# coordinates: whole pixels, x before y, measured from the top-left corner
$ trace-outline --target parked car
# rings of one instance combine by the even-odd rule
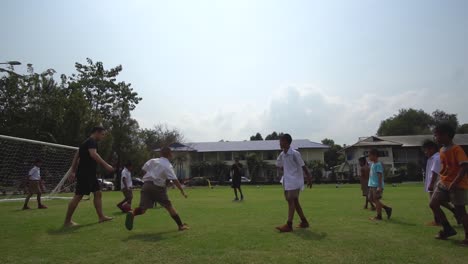
[[[114,190],[114,183],[111,182],[107,180],[103,179],[100,179],[99,177],[98,181],[102,190]]]
[[[133,187],[142,187],[144,183],[141,178],[132,178],[132,181]]]
[[[241,182],[244,183],[250,183],[251,181],[249,178],[245,177],[241,177]],[[232,178],[228,181],[231,182],[232,182]]]
[[[194,177],[185,182],[185,185],[190,186],[207,186],[208,184],[208,180],[204,177]]]

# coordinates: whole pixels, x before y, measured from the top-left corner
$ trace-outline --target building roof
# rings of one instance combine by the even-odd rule
[[[179,143],[171,145],[171,149],[174,151],[184,151],[207,152],[217,152],[240,151],[269,151],[280,150],[279,141],[277,140],[261,140],[257,141],[243,141],[199,142],[194,142],[190,143],[180,144]],[[328,146],[305,139],[298,139],[292,141],[292,149],[325,149],[329,148]]]
[[[365,147],[388,146],[415,147],[421,147],[424,140],[433,139],[433,135],[409,135],[407,136],[373,136],[360,140],[356,143],[352,145],[345,148],[346,149],[354,147]],[[454,139],[454,143],[463,146],[468,146],[468,134],[457,134]]]
[[[372,137],[370,137],[360,140],[356,143],[350,146],[347,146],[345,149],[356,147],[368,147],[387,146],[402,146],[402,143],[397,142],[383,139],[382,137],[370,136]]]

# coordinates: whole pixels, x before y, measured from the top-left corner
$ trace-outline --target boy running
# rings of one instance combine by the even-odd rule
[[[292,138],[289,134],[285,134],[280,137],[280,146],[282,151],[278,157],[276,165],[279,169],[283,171],[282,183],[284,190],[284,194],[285,198],[288,203],[288,217],[286,225],[275,227],[281,232],[292,232],[293,230],[292,224],[293,222],[294,213],[297,212],[302,221],[296,228],[308,228],[309,224],[304,214],[301,206],[299,202],[299,197],[300,191],[304,189],[304,174],[306,175],[309,185],[312,181],[312,177],[303,160],[299,152],[291,148]]]
[[[377,216],[370,219],[378,221],[382,220],[382,209],[384,209],[387,215],[387,219],[390,219],[392,214],[392,208],[387,206],[380,201],[383,197],[384,185],[384,174],[383,176],[384,171],[382,163],[378,161],[379,157],[378,149],[372,149],[369,153],[369,160],[372,162],[370,170],[370,175],[368,184],[369,190],[369,200],[376,205]]]
[[[468,157],[461,147],[453,143],[453,139],[455,135],[455,129],[447,124],[439,124],[434,131],[434,135],[437,142],[443,146],[440,150],[440,156],[442,167],[440,174],[440,179],[435,188],[430,205],[436,217],[440,222],[443,228],[435,238],[444,240],[457,234],[457,233],[450,224],[440,206],[451,201],[454,204],[457,215],[462,221],[465,233],[465,238],[461,244],[468,246],[468,217],[465,206],[468,202]]]
[[[232,166],[231,168],[232,180],[232,188],[234,189],[235,197],[234,201],[239,201],[237,190],[239,190],[239,192],[241,196],[240,200],[243,201],[244,199],[244,197],[241,188],[241,178],[243,167],[241,163],[239,162],[239,158],[235,158],[235,162]]]
[[[121,173],[121,184],[122,192],[124,196],[124,198],[121,202],[117,204],[117,207],[124,212],[128,212],[128,209],[125,209],[123,206],[126,202],[129,206],[130,209],[133,197],[132,188],[133,186],[131,174],[132,167],[132,163],[130,161],[125,164],[124,168]]]
[[[134,217],[145,213],[148,208],[152,208],[155,203],[156,202],[163,206],[169,213],[178,226],[179,231],[183,231],[189,229],[187,225],[183,223],[168,197],[166,183],[171,179],[185,198],[188,198],[176,176],[172,165],[169,160],[172,158],[172,153],[170,147],[163,147],[160,152],[161,154],[161,158],[151,159],[145,163],[142,169],[145,174],[143,178],[144,184],[141,190],[140,203],[139,207],[135,208],[133,212],[128,212],[127,215],[125,225],[128,230],[132,230],[133,228]]]
[[[439,178],[439,174],[441,169],[440,155],[438,151],[439,149],[438,145],[434,141],[430,140],[427,140],[423,142],[422,148],[424,153],[427,158],[425,173],[425,190],[429,195],[429,201],[431,200],[434,192],[434,189]],[[445,203],[441,205],[449,210],[455,215],[455,210],[453,206],[449,203]],[[440,221],[434,216],[434,221],[428,223],[427,226],[440,226]]]
[[[366,159],[366,157],[361,157],[359,158],[360,172],[360,179],[362,194],[365,198],[365,202],[364,209],[368,209],[368,205],[370,202],[371,208],[372,210],[376,210],[374,205],[370,200],[369,202],[368,194],[369,189],[368,185],[369,179],[370,168]]]
[[[27,210],[31,208],[28,205],[30,198],[35,194],[37,194],[37,197],[38,209],[47,209],[47,206],[43,205],[41,202],[41,196],[42,192],[41,183],[41,179],[40,168],[42,164],[42,160],[38,159],[36,159],[33,167],[29,172],[28,174],[27,185],[28,194],[25,200],[24,207],[23,205],[23,210]]]
[[[102,211],[102,193],[100,189],[99,183],[96,177],[96,172],[98,163],[111,173],[114,170],[112,166],[102,159],[102,158],[98,153],[98,149],[97,142],[102,140],[105,136],[105,129],[102,127],[94,127],[89,138],[81,144],[73,160],[70,170],[71,172],[69,178],[70,182],[76,179],[77,182],[74,196],[69,203],[64,224],[65,227],[70,227],[78,225],[71,220],[74,212],[84,195],[89,195],[92,191],[94,198],[94,204],[98,218],[100,223],[111,220],[113,219],[104,215]]]

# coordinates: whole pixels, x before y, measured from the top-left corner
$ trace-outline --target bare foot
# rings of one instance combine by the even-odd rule
[[[179,226],[179,231],[182,231],[190,229],[188,225],[186,224],[181,225],[183,226]]]
[[[113,220],[113,217],[109,217],[105,216],[99,219],[99,223],[101,223]]]
[[[79,224],[76,223],[72,221],[71,221],[67,223],[64,223],[64,227],[66,228],[75,227],[79,225]]]

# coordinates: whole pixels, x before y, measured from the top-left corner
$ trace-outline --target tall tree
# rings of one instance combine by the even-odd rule
[[[451,125],[452,127],[457,128],[459,127],[459,123],[458,121],[457,114],[450,114],[438,109],[432,113],[433,123],[433,125],[436,125],[442,123],[447,123]]]
[[[457,131],[457,133],[462,134],[468,134],[468,123],[467,123],[465,124],[464,124],[460,126],[459,127]]]
[[[263,138],[261,134],[259,133],[255,133],[257,134],[250,137],[250,141],[259,141],[263,140]]]
[[[325,165],[327,169],[329,169],[340,164],[345,161],[344,160],[344,156],[338,152],[343,148],[339,145],[335,144],[334,140],[326,138],[322,140],[322,144],[329,146],[329,149],[326,150],[324,155]]]
[[[428,134],[431,132],[431,128],[433,124],[433,118],[428,114],[422,110],[417,110],[411,108],[407,109],[400,109],[398,114],[394,115],[394,116],[382,121],[376,135],[383,136],[406,135]]]
[[[142,129],[139,134],[140,137],[146,146],[149,151],[154,151],[155,149],[175,143],[180,143],[184,141],[184,138],[181,132],[177,129],[170,129],[167,125],[163,124],[155,125],[152,129]]]
[[[285,133],[281,132],[279,134],[275,131],[265,137],[265,140],[279,140],[280,138],[280,137]]]

